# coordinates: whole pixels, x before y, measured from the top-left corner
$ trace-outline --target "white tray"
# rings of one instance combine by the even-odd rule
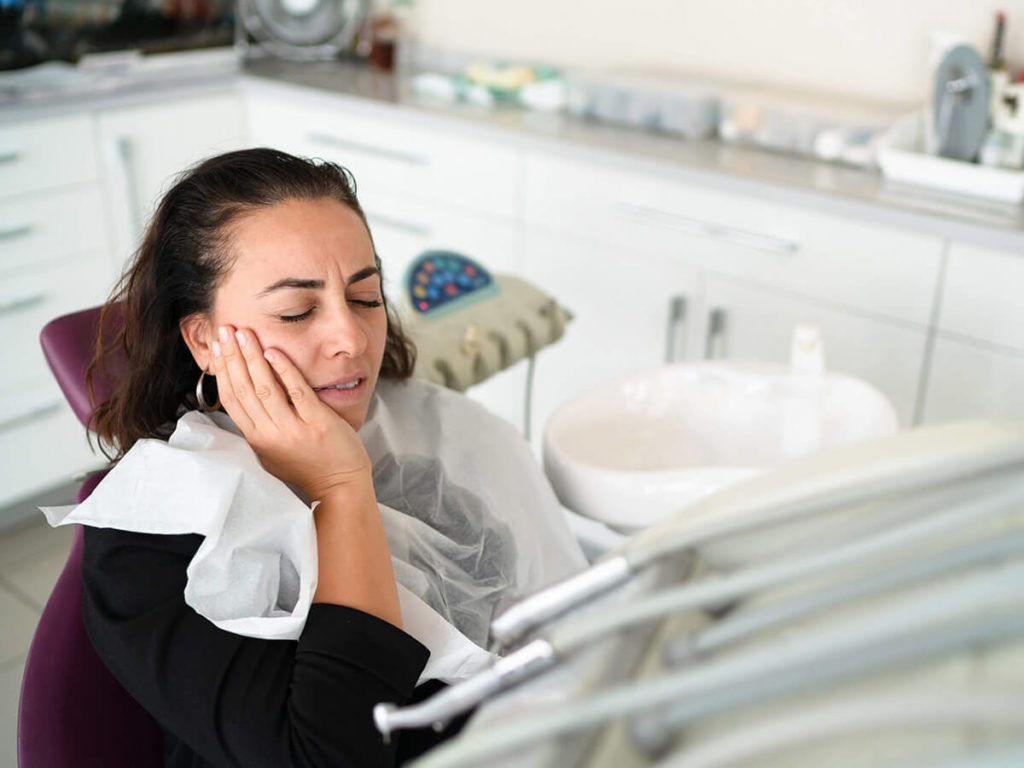
[[[915,114],[900,120],[884,135],[879,145],[877,160],[884,176],[895,181],[1014,203],[1021,203],[1024,198],[1024,171],[1013,171],[953,160],[926,154],[921,151],[924,114]]]

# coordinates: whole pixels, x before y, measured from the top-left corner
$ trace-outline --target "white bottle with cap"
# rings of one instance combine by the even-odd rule
[[[796,326],[793,331],[790,358],[790,373],[787,382],[782,415],[781,449],[784,456],[791,459],[806,455],[818,449],[822,441],[824,414],[825,365],[822,339],[818,328],[811,326]]]

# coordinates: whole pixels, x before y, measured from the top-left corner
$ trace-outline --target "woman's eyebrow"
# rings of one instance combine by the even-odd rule
[[[270,285],[257,294],[257,298],[261,298],[279,290],[288,288],[293,289],[322,290],[325,286],[325,281],[317,279],[283,278]],[[379,270],[375,267],[366,267],[353,274],[347,281],[348,286],[360,281],[379,274]]]
[[[257,296],[257,298],[263,297],[275,291],[286,288],[301,289],[313,289],[322,290],[325,286],[324,280],[289,278],[284,278],[263,289]]]
[[[347,285],[351,285],[355,283],[376,275],[379,276],[380,272],[376,267],[367,267],[360,270],[353,274],[347,281]]]

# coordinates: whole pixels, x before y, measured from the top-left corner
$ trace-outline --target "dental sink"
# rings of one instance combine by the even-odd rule
[[[544,469],[563,505],[571,510],[625,532],[635,531],[706,496],[790,459],[821,450],[893,432],[898,428],[895,412],[886,397],[865,381],[835,373],[805,374],[788,366],[730,361],[711,361],[669,365],[619,378],[586,391],[560,407],[546,424],[543,445]]]

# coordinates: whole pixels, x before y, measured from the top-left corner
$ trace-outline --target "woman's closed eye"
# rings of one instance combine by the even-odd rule
[[[350,304],[353,304],[360,307],[369,308],[373,308],[381,306],[382,302],[380,298],[366,299],[357,299],[353,298],[348,300]]]
[[[308,318],[312,315],[314,309],[312,306],[311,308],[302,313],[289,315],[285,314],[279,315],[279,320],[290,323],[295,322],[299,322]]]

